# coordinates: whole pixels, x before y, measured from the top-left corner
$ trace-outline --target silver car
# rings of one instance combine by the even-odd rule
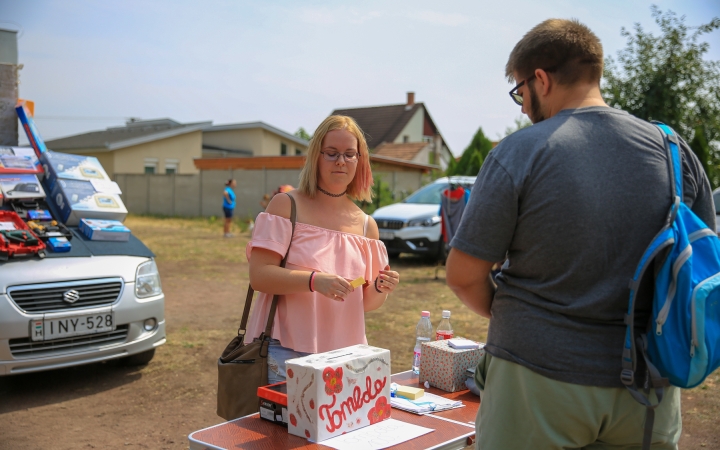
[[[146,364],[153,358],[156,347],[165,343],[164,297],[156,264],[152,258],[131,256],[94,256],[90,257],[58,257],[8,262],[0,266],[0,376],[66,367],[102,361],[118,359],[132,365]]]

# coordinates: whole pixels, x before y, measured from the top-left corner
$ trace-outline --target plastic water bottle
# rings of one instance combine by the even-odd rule
[[[430,311],[422,311],[421,318],[416,327],[416,341],[415,345],[412,366],[413,373],[419,374],[422,347],[422,343],[431,341],[433,334],[433,328],[430,319]]]
[[[451,314],[449,310],[443,310],[442,314],[442,318],[440,323],[436,331],[436,340],[445,340],[452,339],[454,334],[449,320]]]

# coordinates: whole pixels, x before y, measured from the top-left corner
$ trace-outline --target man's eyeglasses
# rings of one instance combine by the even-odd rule
[[[324,159],[328,161],[337,161],[340,156],[343,156],[346,163],[352,163],[357,162],[359,157],[359,153],[355,151],[351,151],[343,153],[332,151],[320,151]]]
[[[518,89],[533,80],[537,76],[534,74],[517,84],[509,93],[514,102],[518,105],[523,106],[523,96],[518,93]]]
[[[533,73],[532,75],[516,85],[509,93],[514,102],[518,105],[523,106],[523,96],[517,93],[519,88],[525,85],[534,79],[537,76]],[[555,71],[557,67],[553,67],[546,69],[541,69],[547,72],[551,72]]]

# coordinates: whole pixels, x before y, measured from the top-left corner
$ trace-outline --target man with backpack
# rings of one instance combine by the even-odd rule
[[[515,46],[506,65],[506,77],[517,85],[509,94],[534,124],[505,138],[486,158],[477,179],[447,261],[447,284],[470,309],[490,320],[485,356],[476,370],[476,380],[483,396],[476,423],[479,449],[633,448],[642,445],[647,409],[635,400],[621,380],[630,282],[648,245],[667,222],[674,188],[668,173],[667,139],[661,128],[604,104],[599,85],[603,69],[603,52],[599,39],[588,28],[574,20],[549,19],[534,27]],[[682,200],[710,229],[715,230],[715,214],[709,182],[698,159],[680,139]],[[661,404],[654,409],[651,440],[653,448],[676,448],[681,432],[680,389],[667,385]],[[632,287],[638,291],[634,308],[634,323],[638,332],[644,332],[651,314],[653,298],[652,276]],[[494,284],[489,276],[492,265],[508,257]],[[651,404],[657,404],[656,390],[648,393]]]

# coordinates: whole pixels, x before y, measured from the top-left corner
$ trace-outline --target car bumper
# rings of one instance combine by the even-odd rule
[[[441,230],[440,224],[429,227],[406,227],[399,230],[392,230],[380,229],[381,240],[385,245],[389,253],[436,254],[439,250],[439,246],[442,241]],[[392,235],[391,239],[388,234]]]
[[[134,295],[135,283],[125,283],[123,291],[118,301],[111,305],[97,308],[77,309],[70,312],[62,312],[65,316],[113,312],[115,318],[116,332],[93,335],[78,336],[69,341],[56,346],[57,341],[47,341],[35,343],[30,342],[30,323],[34,320],[54,317],[53,313],[26,313],[19,309],[6,294],[0,295],[0,375],[6,375],[47,370],[115,359],[147,351],[165,343],[164,294],[147,299],[139,299]],[[144,330],[144,321],[153,317],[157,323],[154,329],[148,331]]]

